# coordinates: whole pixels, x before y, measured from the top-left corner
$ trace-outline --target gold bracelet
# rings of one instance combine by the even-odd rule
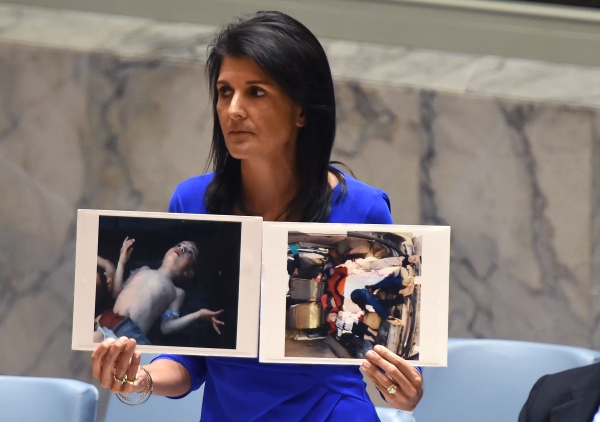
[[[149,399],[152,394],[153,390],[153,382],[152,378],[150,374],[143,366],[139,366],[139,369],[143,370],[146,374],[147,378],[146,385],[143,392],[140,396],[131,398],[126,396],[121,393],[116,393],[117,398],[123,403],[130,406],[135,406],[140,405],[144,403]],[[136,377],[137,380],[137,374]]]

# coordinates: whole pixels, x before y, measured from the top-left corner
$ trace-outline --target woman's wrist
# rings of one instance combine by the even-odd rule
[[[137,393],[143,393],[150,382],[149,374],[146,369],[146,371],[140,366],[137,371],[136,377],[138,378],[138,382],[136,383],[134,387],[134,391]]]
[[[153,381],[149,372],[143,367],[139,365],[135,383],[133,381],[134,392],[141,395],[134,397],[127,396],[119,392],[116,393],[117,398],[123,403],[132,406],[140,405],[146,402],[151,396],[153,392]],[[124,381],[127,382],[126,376]],[[143,386],[142,390],[138,389]]]

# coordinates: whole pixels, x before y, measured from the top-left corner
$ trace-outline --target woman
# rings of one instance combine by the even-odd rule
[[[276,12],[260,12],[232,24],[215,37],[207,62],[207,71],[213,106],[214,124],[211,156],[214,172],[189,179],[176,188],[169,206],[170,212],[258,215],[269,221],[295,221],[392,224],[387,194],[363,184],[329,165],[335,133],[335,102],[333,85],[327,58],[319,42],[307,28],[287,15]],[[93,373],[103,387],[125,394],[148,391],[151,382],[155,394],[178,398],[205,384],[201,421],[258,420],[281,421],[309,420],[314,421],[378,421],[373,405],[367,395],[358,366],[344,366],[261,364],[255,359],[174,356],[164,355],[139,369],[140,353],[135,351],[135,340],[122,338],[103,342],[92,354]],[[400,409],[413,410],[423,393],[420,372],[383,347],[369,352],[361,367],[391,405]]]

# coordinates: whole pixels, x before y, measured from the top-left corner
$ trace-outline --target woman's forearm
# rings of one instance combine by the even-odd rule
[[[176,397],[188,393],[191,387],[191,376],[186,368],[181,364],[175,361],[167,359],[159,359],[147,365],[143,365],[146,370],[150,373],[153,383],[153,393],[162,396]]]

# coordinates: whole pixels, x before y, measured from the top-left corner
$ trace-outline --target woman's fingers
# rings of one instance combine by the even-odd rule
[[[406,383],[412,387],[416,387],[422,385],[422,379],[420,373],[411,365],[405,360],[400,357],[383,346],[377,345],[374,349],[374,355],[369,360],[377,364],[385,371],[387,375],[392,377],[398,384],[402,383]]]
[[[100,381],[100,385],[105,388],[111,388],[114,383],[115,371],[118,364],[118,360],[126,346],[127,342],[125,337],[121,337],[121,338],[112,342],[110,348],[104,357],[102,367]]]
[[[395,407],[407,410],[413,410],[423,395],[423,387],[421,374],[403,359],[379,344],[371,351],[367,353],[367,361],[363,362],[362,368],[365,373],[373,382],[377,388],[381,391],[388,402]],[[393,384],[397,385],[396,391],[389,393],[388,388]]]
[[[136,341],[133,339],[129,339],[125,337],[121,337],[119,340],[125,341],[125,345],[119,357],[115,367],[115,374],[116,378],[121,379],[127,374],[130,366],[131,360],[135,350],[136,345]]]
[[[381,366],[386,366],[376,358],[370,357],[371,353],[367,353],[367,361],[363,363],[362,367],[365,372],[374,383],[379,385],[383,387],[383,392],[385,392],[389,386],[393,383],[400,384],[388,374],[389,370],[387,371]],[[401,389],[403,387],[398,387]],[[373,354],[377,356],[379,355]]]
[[[125,342],[124,343],[125,345],[118,358],[118,362],[116,364],[113,379],[113,384],[111,390],[114,392],[119,392],[125,394],[129,394],[133,392],[135,388],[134,381],[136,377],[141,357],[141,353],[135,351],[136,344],[136,340],[123,337],[118,340]],[[124,380],[124,382],[119,380]]]
[[[115,379],[124,379],[125,375],[130,382],[135,379],[141,358],[141,352],[135,352],[136,340],[122,337],[117,340],[113,339],[108,339],[101,343],[94,351],[91,358],[93,376],[100,381],[100,385],[104,388],[109,388],[114,392],[130,393],[134,391],[134,385],[127,383],[123,384]]]
[[[112,343],[116,340],[112,339],[108,339],[99,344],[93,352],[91,356],[92,372],[93,376],[100,381],[102,376],[103,362],[106,355],[112,346]]]
[[[394,381],[382,374],[379,368],[375,365],[373,365],[368,362],[364,362],[362,368],[367,376],[381,393],[388,404],[395,408],[410,411],[414,409],[418,403],[421,397],[412,388],[408,391],[405,390]],[[388,389],[393,385],[397,387],[390,392]]]
[[[128,382],[127,383],[127,389],[126,387],[127,394],[136,390],[139,385],[140,384],[135,382],[138,381],[137,376],[140,363],[141,359],[141,352],[135,351],[131,359],[131,362],[126,374]]]
[[[389,392],[388,394],[387,388],[391,385],[392,381],[388,378],[384,377],[385,379],[380,380],[377,373],[381,374],[381,371],[377,367],[366,362],[367,365],[363,364],[361,367],[367,376],[373,383],[378,390],[382,393],[388,402],[388,398]],[[385,386],[382,382],[386,382]]]
[[[126,373],[127,377],[128,380],[133,381],[137,378],[136,377],[140,363],[141,359],[141,352],[137,351],[134,351],[131,360],[129,367]]]

